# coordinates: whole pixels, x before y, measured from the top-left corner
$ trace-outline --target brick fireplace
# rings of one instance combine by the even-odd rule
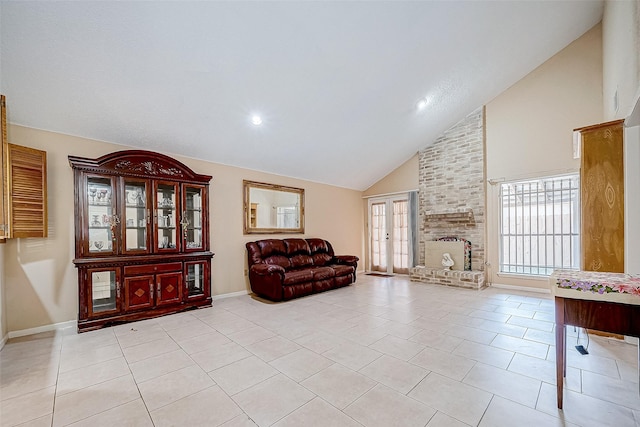
[[[472,250],[471,271],[463,271],[463,266],[454,266],[455,270],[447,271],[437,267],[416,266],[410,270],[411,280],[477,289],[484,287],[485,235],[485,152],[484,108],[479,108],[446,131],[433,144],[419,151],[419,247],[421,264],[425,262],[425,242],[448,236],[458,236],[471,242]]]

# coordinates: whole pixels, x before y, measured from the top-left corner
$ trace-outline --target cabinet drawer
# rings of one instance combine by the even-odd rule
[[[152,274],[169,272],[178,271],[182,270],[182,262],[173,262],[175,263],[155,264],[146,265],[126,266],[124,268],[124,272],[125,276]]]

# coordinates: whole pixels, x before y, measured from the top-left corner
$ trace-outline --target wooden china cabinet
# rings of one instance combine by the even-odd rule
[[[209,250],[208,200],[210,176],[197,174],[180,162],[161,154],[139,150],[118,151],[95,159],[69,156],[70,165],[74,169],[75,191],[75,264],[78,269],[79,297],[78,330],[85,331],[125,322],[148,318],[204,306],[211,306],[210,277],[212,254]]]

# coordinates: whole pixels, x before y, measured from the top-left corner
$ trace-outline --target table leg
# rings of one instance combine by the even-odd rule
[[[566,328],[564,322],[564,300],[561,298],[555,297],[556,323],[556,356],[557,406],[561,410],[563,406],[563,381],[566,374],[565,356],[566,354]]]

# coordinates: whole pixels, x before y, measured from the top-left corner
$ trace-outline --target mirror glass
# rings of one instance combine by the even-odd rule
[[[244,180],[244,234],[263,233],[304,233],[304,189],[250,181]]]

